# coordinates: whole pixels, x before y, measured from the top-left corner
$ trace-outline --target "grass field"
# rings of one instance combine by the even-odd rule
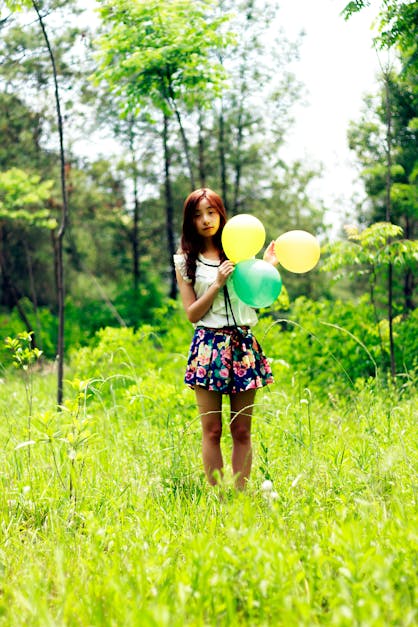
[[[182,384],[184,353],[168,351],[149,337],[132,344],[128,330],[102,337],[102,348],[84,349],[72,358],[72,384],[66,383],[66,408],[58,414],[54,409],[55,375],[40,370],[25,382],[20,373],[4,373],[0,385],[0,516],[0,625],[52,626],[313,625],[365,626],[418,625],[418,557],[416,392],[401,393],[375,382],[359,383],[349,394],[320,400],[312,390],[300,386],[295,375],[257,395],[254,413],[254,462],[251,480],[245,493],[236,493],[228,470],[222,488],[210,488],[204,480],[200,457],[200,428],[192,392]],[[227,470],[231,445],[226,404],[223,443]],[[147,354],[158,347],[158,357],[150,364]]]

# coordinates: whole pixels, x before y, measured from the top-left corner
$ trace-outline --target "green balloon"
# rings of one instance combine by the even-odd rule
[[[236,264],[232,277],[234,289],[239,298],[248,305],[255,308],[261,308],[271,305],[279,295],[282,287],[282,280],[278,271],[274,266],[264,260],[254,259],[249,259]]]

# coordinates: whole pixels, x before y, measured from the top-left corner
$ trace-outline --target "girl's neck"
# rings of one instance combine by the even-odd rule
[[[200,253],[204,256],[208,258],[215,259],[219,259],[220,257],[220,252],[216,245],[212,242],[205,242],[205,246],[201,248]]]

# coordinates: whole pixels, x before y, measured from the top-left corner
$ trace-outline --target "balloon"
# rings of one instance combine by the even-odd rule
[[[259,308],[268,306],[273,303],[280,293],[282,285],[282,281],[279,273],[276,268],[269,263],[265,261],[257,259],[249,259],[238,263],[235,267],[232,277],[233,285],[236,293],[243,302],[252,307]]]
[[[223,229],[222,236],[222,243],[224,251],[228,258],[235,263],[251,258],[259,252],[265,241],[265,230],[263,225],[259,219],[248,214],[240,214],[231,218],[226,224]]]
[[[285,233],[278,237],[275,243],[275,252],[280,264],[286,269],[295,273],[304,273],[313,269],[319,261],[320,255],[320,246],[318,241],[314,236],[307,232],[302,230],[294,230]]]

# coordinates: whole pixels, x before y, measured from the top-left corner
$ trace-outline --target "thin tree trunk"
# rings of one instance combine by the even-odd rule
[[[56,237],[57,240],[55,248],[56,254],[58,317],[59,322],[58,327],[57,354],[58,363],[57,376],[57,401],[58,407],[62,407],[63,397],[64,353],[64,326],[65,322],[64,285],[63,248],[63,240],[67,223],[68,215],[68,203],[66,183],[64,140],[63,124],[58,84],[57,71],[55,60],[43,19],[40,13],[40,9],[36,0],[31,1],[37,15],[51,62],[54,84],[55,100],[59,137],[62,203],[61,222]]]
[[[228,202],[227,183],[226,160],[225,128],[225,122],[223,108],[223,104],[221,100],[221,108],[219,116],[219,157],[220,167],[221,189],[222,196],[224,204],[228,211]]]
[[[404,281],[404,291],[405,307],[406,311],[413,311],[415,307],[413,296],[414,294],[414,273],[409,269],[405,272]]]
[[[382,335],[381,327],[378,314],[375,296],[376,275],[375,271],[375,267],[373,265],[372,269],[371,274],[369,281],[370,295],[370,301],[372,305],[373,311],[376,327],[378,331],[380,348],[381,362],[383,367],[384,361],[384,357],[385,353],[384,348],[384,343]]]
[[[234,189],[233,193],[233,197],[232,214],[235,215],[238,213],[239,205],[239,200],[241,181],[241,148],[243,135],[242,116],[242,111],[240,110],[238,118],[237,137],[237,144],[235,164]]]
[[[243,131],[244,95],[246,92],[246,88],[244,80],[243,80],[241,90],[238,114],[237,129],[237,138],[235,160],[235,167],[234,186],[232,212],[234,216],[238,213],[240,200],[242,165],[242,155]],[[245,69],[241,69],[241,76],[242,80],[245,70]]]
[[[206,187],[206,173],[205,152],[205,148],[203,130],[203,117],[201,109],[199,112],[198,129],[198,159],[199,173],[200,187],[202,188]]]
[[[165,73],[166,82],[165,87],[165,98],[170,108],[175,114],[178,124],[182,141],[184,152],[189,173],[189,178],[192,192],[195,188],[195,179],[190,154],[190,149],[188,140],[184,129],[180,112],[177,107],[175,97],[172,86],[172,81],[170,72],[168,68],[166,68]]]
[[[168,143],[169,129],[169,121],[168,116],[164,113],[163,138],[165,170],[165,193],[166,215],[166,230],[169,256],[170,258],[170,298],[175,299],[177,294],[177,284],[173,256],[175,252],[175,243],[173,223],[174,207],[171,180],[170,176],[171,156]]]
[[[133,268],[133,286],[135,298],[137,297],[139,286],[140,277],[139,254],[139,230],[140,210],[140,206],[138,190],[138,171],[136,159],[136,155],[134,145],[134,120],[132,119],[129,124],[129,146],[131,158],[133,184],[134,206],[132,238]]]
[[[414,311],[414,301],[413,297],[414,293],[414,282],[415,284],[414,274],[411,269],[407,269],[404,276],[404,284],[403,288],[404,298],[404,303],[406,311]],[[404,233],[405,239],[413,239],[413,230],[411,222],[408,216],[406,218],[405,230]]]
[[[392,114],[390,97],[389,75],[387,71],[384,75],[385,87],[386,124],[386,154],[387,158],[386,179],[386,221],[391,222],[391,195],[392,179],[391,175],[392,159]],[[388,299],[387,312],[389,327],[390,356],[391,372],[392,378],[396,377],[396,367],[393,328],[393,267],[391,262],[388,266]]]
[[[175,113],[178,123],[182,140],[183,145],[188,169],[189,173],[189,179],[192,192],[196,188],[194,175],[190,155],[190,150],[189,145],[185,131],[183,126],[181,117],[180,113],[174,103],[173,104]]]

